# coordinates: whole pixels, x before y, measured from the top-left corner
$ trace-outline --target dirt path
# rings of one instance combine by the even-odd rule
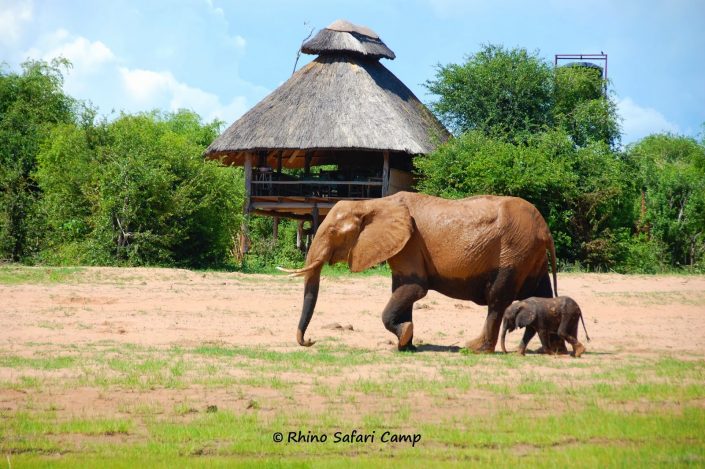
[[[125,269],[91,268],[81,272],[70,283],[0,285],[0,347],[6,351],[21,352],[31,343],[80,344],[108,341],[158,346],[181,345],[186,346],[210,342],[247,346],[269,346],[283,349],[296,348],[295,335],[302,299],[301,280],[277,276],[207,273],[165,269]],[[560,274],[559,293],[573,297],[582,306],[591,340],[589,351],[651,353],[670,352],[705,355],[705,276],[624,276],[613,274]],[[349,346],[370,349],[389,348],[388,341],[394,338],[381,326],[380,313],[389,297],[390,278],[376,277],[330,277],[322,280],[318,305],[307,336],[317,340],[332,338]],[[479,332],[485,318],[485,308],[430,292],[428,296],[417,303],[414,315],[416,341],[443,347],[460,346]],[[333,323],[352,326],[353,331],[328,328]],[[516,333],[507,340],[512,345],[520,339]]]

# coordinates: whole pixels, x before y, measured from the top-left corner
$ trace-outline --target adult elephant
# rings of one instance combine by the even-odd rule
[[[555,290],[556,285],[555,250],[553,240],[546,222],[534,206],[521,198],[494,196],[479,196],[458,200],[448,200],[421,194],[401,192],[385,198],[361,201],[341,201],[334,206],[321,224],[310,247],[304,268],[287,272],[305,276],[304,301],[297,334],[298,344],[310,347],[314,342],[304,336],[313,314],[318,295],[321,269],[327,263],[347,262],[352,272],[360,272],[386,260],[392,271],[392,295],[383,312],[382,319],[386,328],[397,336],[399,350],[412,349],[413,327],[412,316],[413,304],[432,289],[450,297],[488,306],[488,313],[482,333],[466,346],[476,351],[493,352],[496,345],[503,313],[513,300],[532,296],[553,297],[546,254],[550,252]]]

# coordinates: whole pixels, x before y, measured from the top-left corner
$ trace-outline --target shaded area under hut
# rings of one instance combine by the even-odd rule
[[[223,164],[245,166],[246,213],[294,219],[311,222],[310,234],[314,233],[319,223],[337,201],[376,198],[412,188],[412,157],[430,152],[449,137],[448,131],[403,83],[379,62],[381,58],[394,59],[396,55],[368,28],[337,20],[301,46],[301,52],[319,56],[294,73],[290,78],[223,132],[205,151],[206,158],[220,160]]]

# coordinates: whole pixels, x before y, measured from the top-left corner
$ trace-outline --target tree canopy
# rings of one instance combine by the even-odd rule
[[[431,154],[416,160],[419,190],[430,194],[455,198],[487,193],[524,197],[536,205],[549,223],[562,262],[591,268],[638,272],[655,272],[675,267],[705,268],[705,173],[704,144],[693,139],[669,135],[653,135],[624,150],[620,149],[620,129],[616,106],[598,68],[576,66],[552,67],[537,55],[520,48],[510,49],[495,45],[485,45],[462,64],[439,65],[435,78],[427,82],[428,89],[437,96],[432,106],[438,117],[451,128],[456,136]]]
[[[619,145],[619,119],[605,83],[595,69],[580,67],[553,68],[533,52],[486,45],[463,64],[440,66],[428,86],[436,95],[433,110],[456,134],[432,154],[415,159],[419,190],[451,199],[486,193],[520,196],[535,204],[550,224],[561,263],[599,270],[652,273],[674,269],[705,271],[705,140],[667,134],[651,135],[623,149]],[[271,238],[272,219],[254,217],[249,221],[253,250],[243,262],[232,255],[241,228],[244,193],[242,170],[203,160],[202,153],[219,132],[221,122],[205,123],[191,111],[121,114],[109,120],[96,118],[97,111],[63,93],[63,74],[71,65],[63,60],[26,62],[19,73],[0,69],[0,260],[57,264],[209,266],[236,265],[244,269],[269,270],[274,265],[302,262],[302,255],[294,246],[296,224],[282,221],[279,242]]]
[[[461,64],[438,65],[435,78],[426,81],[426,87],[437,97],[430,105],[439,118],[457,135],[470,130],[477,130],[496,138],[517,142],[534,133],[556,128],[566,131],[576,145],[583,146],[592,141],[603,141],[614,147],[619,141],[619,128],[615,104],[607,92],[607,85],[597,69],[577,66],[554,67],[541,58],[537,52],[531,53],[522,48],[507,49],[502,46],[489,44],[470,56]]]

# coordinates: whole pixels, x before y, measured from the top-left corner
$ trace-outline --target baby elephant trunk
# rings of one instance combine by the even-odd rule
[[[505,340],[507,331],[506,322],[503,322],[502,326],[501,337],[501,348],[503,352],[503,353],[507,353],[507,351],[505,345]]]

